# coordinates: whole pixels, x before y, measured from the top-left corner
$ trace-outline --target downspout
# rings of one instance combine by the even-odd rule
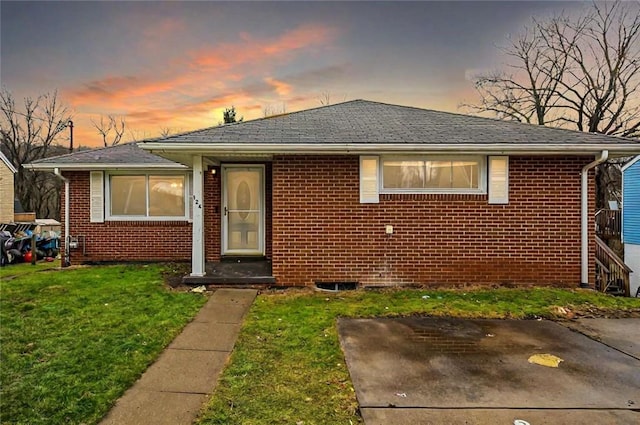
[[[588,190],[588,174],[591,169],[604,162],[608,159],[608,150],[602,150],[600,157],[583,167],[581,175],[581,280],[580,287],[585,288],[589,288],[589,239]]]
[[[66,267],[70,266],[70,246],[69,248],[70,240],[69,230],[70,228],[70,216],[69,218],[70,204],[69,193],[70,191],[69,180],[61,175],[59,168],[54,168],[54,174],[58,177],[64,182],[65,188],[65,200],[64,211],[65,215],[64,230],[65,239],[64,244],[64,255],[62,261],[62,267]]]

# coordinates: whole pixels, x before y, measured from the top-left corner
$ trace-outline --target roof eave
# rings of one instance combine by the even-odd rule
[[[16,168],[13,165],[5,155],[0,152],[0,162],[4,163],[10,171],[14,174],[18,173],[17,172]]]
[[[179,164],[155,164],[133,163],[76,163],[72,164],[66,163],[30,163],[28,164],[24,164],[23,167],[34,170],[51,171],[57,168],[63,171],[79,171],[102,170],[133,169],[148,169],[171,170],[176,170],[187,169],[187,166]]]
[[[388,154],[412,152],[455,153],[510,154],[557,155],[561,154],[580,155],[590,155],[597,154],[604,150],[608,150],[610,155],[623,156],[640,155],[640,144],[552,144],[548,143],[538,144],[433,144],[287,144],[211,143],[173,143],[149,142],[138,145],[142,148],[160,156],[164,153],[218,154],[229,153],[240,154],[244,153],[281,154]]]

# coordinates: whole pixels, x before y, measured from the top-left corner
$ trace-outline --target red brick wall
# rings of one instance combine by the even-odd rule
[[[399,195],[380,195],[380,204],[359,204],[359,159],[355,156],[286,156],[273,159],[273,273],[280,285],[310,285],[318,281],[356,281],[362,284],[539,284],[577,286],[580,282],[580,170],[592,158],[554,157],[510,157],[509,205],[488,205],[487,195],[447,195],[441,194]],[[394,234],[385,235],[385,225],[394,225]],[[593,200],[593,178],[589,197]]]
[[[205,174],[204,185],[204,206],[205,250],[205,261],[219,261],[221,253],[220,245],[221,239],[221,216],[220,212],[221,204],[221,178],[220,167],[210,167]],[[215,175],[210,172],[213,170],[217,171]]]
[[[592,158],[510,157],[510,201],[508,205],[488,205],[486,195],[381,195],[379,204],[359,204],[358,156],[290,156],[276,158],[265,169],[267,209],[266,255],[273,260],[273,271],[280,285],[310,285],[318,281],[356,281],[362,284],[452,284],[535,283],[574,286],[580,283],[580,169]],[[65,172],[71,187],[71,236],[85,236],[85,256],[81,249],[71,250],[73,264],[91,261],[148,261],[191,260],[191,224],[183,221],[161,222],[119,222],[89,223],[89,172]],[[206,259],[212,261],[220,260],[220,234],[221,178],[219,168],[215,176],[207,171],[204,182]],[[386,224],[394,225],[394,235],[385,235]],[[593,178],[590,182],[590,199],[593,199]],[[593,216],[594,205],[591,201],[589,216]]]
[[[83,172],[65,172],[64,176],[70,179],[70,190],[71,194],[70,213],[71,222],[70,233],[73,237],[84,236],[85,244],[85,254],[81,253],[83,248],[71,250],[71,263],[107,261],[191,261],[191,251],[192,229],[191,223],[184,221],[106,221],[102,223],[90,223],[89,171]],[[221,182],[220,167],[210,167],[204,175],[204,199],[205,255],[206,261],[219,261],[221,257],[220,245],[221,241]],[[266,256],[271,259],[271,229],[269,224],[271,219],[271,164],[265,164],[266,210]],[[64,223],[64,191],[62,197],[62,220]],[[217,169],[215,175],[210,172],[213,168]]]
[[[184,221],[152,221],[148,222],[134,221],[115,221],[100,223],[90,223],[89,172],[66,172],[62,175],[70,180],[70,233],[73,237],[84,236],[84,245],[85,255],[82,247],[70,251],[72,264],[97,261],[177,261],[190,260],[192,232],[191,223]],[[62,215],[61,219],[64,224],[64,190],[61,202]]]

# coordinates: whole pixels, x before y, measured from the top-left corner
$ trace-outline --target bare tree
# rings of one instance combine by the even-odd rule
[[[182,129],[178,128],[166,127],[162,127],[160,130],[160,137],[162,138],[166,138],[176,134],[182,133]]]
[[[276,105],[272,104],[266,105],[263,109],[263,117],[266,117],[279,115],[286,114],[287,110],[286,102],[282,102],[282,104],[280,105]]]
[[[106,118],[102,114],[97,122],[92,117],[91,123],[102,138],[104,147],[119,145],[125,132],[126,122],[123,116],[108,115]]]
[[[506,69],[478,76],[473,80],[481,101],[474,105],[463,105],[476,112],[493,114],[499,118],[543,125],[560,126],[576,130],[628,137],[640,137],[640,16],[638,3],[613,2],[609,3],[595,3],[587,13],[573,18],[563,15],[542,21],[534,20],[525,32],[516,37],[504,51],[508,60]],[[619,163],[609,162],[601,165],[597,173],[598,190],[597,203],[602,207],[619,192]]]
[[[553,124],[559,121],[559,117],[549,117],[555,107],[559,107],[558,88],[568,68],[569,54],[564,49],[555,49],[555,31],[562,33],[567,24],[567,17],[559,16],[546,23],[534,20],[532,26],[526,27],[523,33],[510,41],[510,45],[501,50],[510,61],[506,64],[507,70],[500,70],[477,76],[474,81],[476,90],[480,95],[480,105],[465,105],[476,112],[490,112],[502,119],[545,125]],[[576,44],[577,33],[571,35],[563,35],[568,50]],[[583,21],[577,24],[582,25]]]
[[[571,113],[564,119],[569,123],[584,131],[629,137],[640,137],[640,60],[640,10],[637,6],[618,3],[599,5],[594,2],[594,11],[587,19],[587,24],[583,27],[577,27],[571,22],[567,26],[577,33],[581,34],[580,43],[566,49],[572,66],[566,76],[560,80],[562,90],[558,93]],[[560,42],[564,42],[563,33],[556,31],[555,35]],[[556,43],[556,50],[563,49],[563,44]]]
[[[50,173],[24,169],[21,165],[56,154],[66,153],[67,149],[54,144],[60,133],[65,129],[65,125],[71,118],[69,110],[57,100],[57,92],[47,93],[36,98],[25,97],[22,107],[18,106],[12,94],[7,89],[3,88],[0,92],[0,125],[1,149],[17,170],[14,182],[16,196],[26,210],[35,212],[38,217],[48,217],[59,218],[59,197],[60,181]]]
[[[332,104],[332,95],[330,91],[322,91],[317,97],[317,99],[321,106],[327,106]],[[342,95],[342,99],[338,101],[340,102],[345,102],[347,99],[347,95],[346,93]]]
[[[331,104],[331,95],[329,91],[324,91],[318,96],[318,100],[321,106],[326,106]]]
[[[473,81],[480,97],[480,103],[475,105],[464,105],[477,112],[490,112],[501,118],[546,125],[558,125],[584,131],[629,137],[640,137],[640,16],[637,4],[616,2],[602,4],[594,3],[592,9],[582,16],[573,19],[563,15],[544,21],[534,20],[532,26],[513,40],[504,51],[509,61],[504,70],[477,76]]]
[[[138,130],[130,129],[128,130],[129,134],[129,139],[134,142],[137,142],[149,138],[150,136],[147,132],[143,130]]]

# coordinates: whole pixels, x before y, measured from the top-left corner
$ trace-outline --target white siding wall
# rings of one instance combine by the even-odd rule
[[[640,245],[640,158],[628,166],[623,168],[622,174],[623,178],[623,216],[622,241],[626,244],[630,243]]]
[[[624,244],[625,254],[625,262],[633,271],[630,275],[630,294],[633,298],[637,291],[640,286],[640,245],[632,244]]]
[[[0,223],[9,223],[14,221],[14,176],[12,170],[9,169],[4,162],[0,160]]]

